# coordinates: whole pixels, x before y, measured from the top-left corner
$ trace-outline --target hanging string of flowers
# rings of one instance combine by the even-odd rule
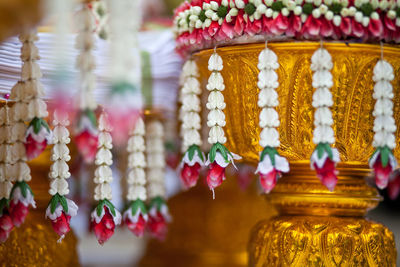
[[[111,68],[110,70],[112,79],[109,100],[107,104],[107,109],[113,131],[112,134],[115,145],[120,145],[125,143],[128,137],[129,130],[133,129],[142,107],[142,97],[140,93],[141,71],[140,54],[138,46],[137,33],[141,24],[140,1],[123,0],[115,1],[108,0],[110,13],[109,21],[111,34],[110,37]]]
[[[223,128],[226,124],[223,110],[226,106],[222,92],[225,88],[223,78],[220,72],[223,68],[223,62],[221,57],[217,53],[215,48],[213,53],[210,57],[208,63],[208,70],[212,72],[208,80],[207,88],[210,92],[206,106],[209,111],[207,120],[207,124],[210,128],[208,141],[212,146],[208,155],[208,158],[205,164],[210,167],[207,176],[207,183],[210,189],[213,193],[213,199],[215,199],[215,193],[214,189],[220,185],[225,178],[225,169],[231,162],[234,166],[234,160],[242,159],[241,157],[229,151],[224,145],[227,142]]]
[[[260,177],[260,183],[262,186],[265,193],[268,193],[275,187],[276,183],[282,172],[289,172],[289,164],[286,158],[279,155],[276,149],[280,145],[279,134],[276,128],[280,126],[279,115],[275,109],[279,104],[278,95],[275,89],[279,87],[278,76],[275,70],[279,68],[279,64],[277,60],[277,56],[273,51],[268,48],[266,43],[265,49],[260,52],[258,66],[259,71],[257,84],[260,90],[258,97],[258,105],[261,109],[259,117],[259,125],[262,130],[260,134],[260,145],[264,148],[260,155],[260,160],[257,167],[256,173],[259,173]]]
[[[1,150],[0,159],[0,224],[0,243],[5,242],[8,238],[10,233],[14,227],[13,220],[10,213],[10,197],[11,191],[13,187],[13,183],[15,178],[10,171],[11,170],[10,165],[8,161],[10,148],[9,139],[11,132],[9,128],[9,120],[8,115],[9,113],[7,104],[0,109],[0,152]]]
[[[19,91],[23,91],[23,93],[19,92],[19,94],[24,96],[15,107],[14,118],[15,121],[24,120],[30,122],[26,132],[25,146],[26,150],[26,156],[28,160],[32,160],[42,153],[51,139],[51,132],[47,123],[43,118],[48,117],[47,106],[42,98],[42,86],[39,80],[42,76],[39,66],[37,62],[40,58],[38,50],[34,43],[38,38],[36,30],[35,30],[21,34],[19,38],[22,44],[21,53],[21,59],[23,63],[21,74],[21,87],[14,90]]]
[[[165,239],[167,232],[167,223],[171,220],[166,202],[165,175],[165,164],[164,151],[163,136],[164,136],[162,123],[157,120],[151,120],[146,126],[147,168],[148,192],[150,201],[149,210],[149,218],[148,225],[151,235],[161,240]]]
[[[182,72],[184,77],[184,82],[181,90],[182,98],[181,114],[182,114],[182,131],[184,155],[181,161],[181,172],[180,177],[185,187],[188,188],[195,186],[199,177],[199,173],[202,166],[204,166],[204,161],[205,157],[200,148],[202,142],[200,134],[201,120],[199,113],[201,109],[199,95],[201,92],[200,85],[198,79],[199,74],[196,63],[190,59],[184,63]]]
[[[333,122],[332,115],[330,108],[333,104],[332,96],[330,89],[333,85],[332,75],[330,72],[333,66],[331,56],[327,50],[322,47],[322,41],[321,44],[321,48],[315,51],[311,59],[311,69],[314,73],[312,77],[312,85],[316,90],[314,91],[312,105],[315,109],[314,120],[313,142],[317,145],[310,158],[311,168],[316,170],[318,177],[325,186],[332,192],[337,182],[337,176],[336,163],[340,161],[338,149],[330,147],[335,141],[334,132],[332,126]]]
[[[91,215],[92,225],[97,239],[100,244],[102,244],[108,240],[113,234],[116,226],[121,223],[121,215],[111,202],[112,196],[112,189],[110,184],[113,179],[111,166],[113,162],[111,150],[112,148],[112,138],[110,133],[112,129],[108,121],[107,115],[103,112],[100,116],[99,121],[99,144],[96,156],[95,163],[97,167],[95,171],[94,178],[95,187],[94,198],[98,203]]]
[[[383,57],[376,64],[373,70],[373,80],[375,83],[373,97],[376,101],[374,108],[373,115],[375,117],[373,130],[374,134],[373,145],[376,149],[369,161],[369,166],[374,170],[375,176],[375,182],[378,188],[383,189],[387,187],[390,175],[397,166],[397,162],[392,152],[396,145],[395,135],[396,127],[395,121],[393,115],[393,104],[392,100],[394,96],[391,81],[394,79],[393,68]]]
[[[95,81],[96,79],[93,71],[95,67],[95,60],[92,52],[94,47],[95,37],[95,24],[93,15],[88,3],[83,3],[82,7],[77,16],[79,21],[78,25],[79,29],[76,39],[76,48],[79,49],[79,54],[76,61],[76,66],[79,70],[80,78],[80,89],[79,108],[80,108],[77,126],[75,136],[75,142],[80,153],[86,163],[94,162],[97,150],[98,141],[97,118],[96,120],[95,110],[97,106],[93,93],[93,91],[96,85]]]
[[[54,113],[53,123],[54,127],[53,132],[53,141],[54,145],[52,149],[51,159],[53,163],[50,168],[49,178],[51,179],[49,193],[52,197],[46,210],[46,215],[51,221],[53,229],[60,236],[59,243],[64,238],[66,233],[70,232],[70,218],[77,215],[78,206],[71,200],[66,197],[69,192],[68,183],[66,180],[71,176],[67,162],[71,159],[67,145],[70,141],[69,134],[67,127],[69,124],[68,113],[55,110]]]
[[[146,166],[145,153],[145,142],[144,138],[145,134],[145,127],[143,119],[139,118],[136,123],[135,128],[130,134],[130,138],[128,139],[127,150],[129,154],[128,159],[128,172],[127,176],[128,190],[126,198],[129,202],[128,208],[126,210],[123,215],[124,222],[133,233],[138,237],[142,236],[145,230],[148,219],[147,209],[145,202],[147,201],[146,180],[146,175],[145,170]]]

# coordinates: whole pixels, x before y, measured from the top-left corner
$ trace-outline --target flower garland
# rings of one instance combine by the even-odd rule
[[[387,192],[390,199],[395,201],[400,194],[400,169],[397,169],[397,170],[393,172],[389,180],[388,188]]]
[[[145,203],[147,201],[146,180],[146,175],[145,170],[146,166],[145,153],[145,143],[144,139],[145,131],[145,127],[143,119],[139,118],[136,123],[135,128],[130,134],[130,137],[128,141],[127,150],[129,154],[128,159],[128,177],[127,175],[128,190],[126,198],[129,202],[129,205],[123,215],[124,221],[130,230],[138,237],[142,236],[145,230],[148,219],[147,209]]]
[[[238,0],[198,1],[192,0],[189,4],[186,0],[175,10],[174,19],[174,30],[176,37],[178,51],[185,53],[189,50],[211,47],[220,42],[225,42],[243,36],[263,35],[269,38],[280,37],[303,39],[316,39],[325,38],[338,39],[361,38],[365,40],[384,40],[388,42],[400,43],[400,4],[395,1],[384,1],[362,0],[351,1],[329,0]]]
[[[139,116],[142,105],[142,97],[140,91],[141,74],[140,53],[137,37],[137,33],[140,27],[141,22],[140,1],[122,0],[117,1],[109,0],[108,5],[110,12],[109,22],[110,26],[110,49],[111,59],[110,70],[112,79],[109,100],[107,103],[107,109],[113,131],[112,134],[115,145],[120,145],[125,144],[130,130],[134,128],[136,120]]]
[[[35,30],[20,35],[19,38],[22,43],[21,54],[21,59],[23,63],[21,74],[21,87],[15,89],[16,93],[14,94],[20,96],[20,101],[16,103],[14,115],[14,120],[17,121],[23,120],[30,121],[29,125],[26,131],[25,147],[26,149],[26,156],[28,160],[32,160],[42,153],[51,139],[51,132],[49,126],[43,118],[48,117],[47,107],[46,103],[41,99],[42,95],[42,86],[39,80],[42,76],[39,65],[36,61],[40,59],[38,52],[38,48],[33,43],[39,39]]]
[[[86,163],[94,162],[97,150],[98,140],[97,120],[96,119],[95,110],[97,106],[93,93],[95,86],[95,75],[93,71],[95,67],[95,60],[92,53],[95,41],[94,34],[94,18],[88,4],[83,2],[81,9],[78,14],[79,24],[78,22],[79,31],[76,38],[76,48],[79,49],[79,54],[76,61],[76,66],[79,70],[80,76],[80,112],[75,137],[75,142],[80,153]]]
[[[395,135],[396,127],[395,121],[393,117],[393,104],[392,100],[394,96],[391,82],[394,78],[393,69],[391,64],[381,58],[376,64],[373,70],[373,80],[375,83],[373,97],[376,101],[374,108],[373,115],[375,117],[373,130],[375,134],[374,133],[373,145],[376,149],[369,161],[370,168],[373,168],[375,175],[375,183],[379,189],[383,189],[387,187],[389,181],[389,177],[392,172],[397,166],[397,162],[392,152],[396,145]]]
[[[315,127],[313,133],[313,142],[317,145],[310,158],[311,168],[316,170],[317,175],[323,184],[332,192],[337,182],[337,171],[335,168],[337,162],[339,162],[339,153],[337,149],[330,146],[335,143],[334,132],[332,128],[333,120],[330,108],[333,104],[332,95],[329,89],[333,86],[332,74],[330,72],[333,66],[331,56],[327,50],[323,48],[321,42],[321,48],[315,51],[311,59],[311,68],[314,73],[312,79],[312,86],[316,89],[313,95],[313,100],[312,104],[315,109],[314,118],[314,123]]]
[[[1,156],[0,171],[1,175],[0,184],[0,243],[3,243],[7,240],[10,233],[14,227],[13,219],[10,213],[10,209],[9,204],[11,191],[13,187],[13,182],[15,178],[9,170],[11,170],[11,166],[8,161],[10,152],[10,143],[9,145],[11,131],[9,123],[9,109],[7,104],[0,109],[0,146]]]
[[[53,145],[51,159],[53,163],[50,168],[49,178],[51,179],[49,193],[52,197],[46,210],[46,215],[51,221],[53,229],[60,236],[59,243],[64,238],[66,233],[70,231],[70,218],[77,215],[78,207],[73,201],[65,197],[69,192],[68,184],[66,180],[71,176],[67,162],[71,159],[67,145],[70,141],[69,134],[67,127],[69,125],[68,114],[65,112],[61,112],[55,109],[54,114],[53,123],[54,127],[53,134]]]
[[[182,127],[181,131],[183,136],[183,143],[184,155],[181,161],[181,170],[180,177],[185,187],[188,188],[195,186],[199,177],[199,173],[202,166],[204,166],[204,159],[205,157],[200,148],[202,144],[201,136],[199,131],[201,127],[201,119],[199,114],[200,108],[200,102],[199,95],[201,92],[200,85],[197,79],[199,75],[196,63],[192,60],[188,60],[184,64],[182,72],[184,77],[184,83],[181,90],[182,98],[181,115],[182,113]]]
[[[278,95],[275,89],[279,86],[278,76],[275,70],[279,68],[279,64],[277,60],[277,55],[271,50],[268,48],[266,43],[266,48],[260,52],[258,67],[259,71],[257,84],[260,90],[258,97],[258,105],[261,109],[259,120],[259,125],[262,129],[260,136],[260,145],[264,148],[260,155],[260,160],[257,167],[256,173],[260,173],[260,181],[265,193],[268,193],[275,187],[276,183],[282,172],[289,172],[289,164],[286,158],[279,155],[276,149],[280,145],[279,134],[276,128],[280,125],[279,116],[275,109],[279,104]]]
[[[113,180],[111,166],[113,161],[111,152],[112,146],[111,128],[108,121],[107,115],[103,112],[100,116],[99,121],[99,147],[96,156],[95,163],[97,166],[94,177],[95,189],[94,199],[99,202],[94,210],[91,214],[92,225],[97,239],[100,244],[102,244],[108,240],[114,233],[115,227],[121,223],[121,215],[111,202],[112,196],[112,189],[110,184]]]
[[[165,199],[166,198],[165,185],[165,170],[164,172],[165,164],[164,152],[163,135],[163,126],[161,122],[157,120],[151,120],[146,126],[147,165],[148,191],[150,201],[149,210],[149,217],[148,226],[151,234],[155,237],[161,240],[165,239],[167,232],[167,224],[170,220],[170,217]]]
[[[210,189],[213,193],[213,199],[215,199],[215,193],[214,189],[220,185],[225,178],[225,169],[231,162],[234,166],[234,160],[241,159],[241,157],[229,151],[224,145],[227,142],[223,128],[226,124],[223,110],[226,106],[222,92],[225,88],[223,78],[220,72],[223,68],[223,62],[221,57],[217,53],[214,47],[214,52],[210,57],[208,63],[208,69],[211,73],[206,87],[210,92],[206,106],[209,111],[207,120],[207,124],[210,128],[208,142],[213,145],[210,150],[206,164],[209,168],[207,176],[207,183]]]

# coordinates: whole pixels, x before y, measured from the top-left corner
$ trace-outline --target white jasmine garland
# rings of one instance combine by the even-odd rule
[[[138,199],[142,201],[147,201],[146,183],[146,179],[144,169],[146,167],[145,154],[144,156],[145,148],[144,136],[145,134],[145,127],[143,119],[139,118],[135,125],[135,129],[130,133],[130,137],[128,143],[127,150],[129,154],[128,157],[133,157],[139,160],[128,160],[128,178],[127,176],[128,190],[126,197],[128,201],[133,201]],[[135,175],[139,174],[139,176]]]
[[[371,156],[369,163],[370,167],[375,169],[377,186],[382,189],[387,187],[388,177],[378,177],[379,167],[374,166],[379,156],[381,164],[381,168],[385,168],[389,165],[391,172],[397,167],[397,162],[392,152],[392,151],[396,146],[395,133],[397,129],[393,115],[393,104],[392,100],[394,96],[391,82],[394,78],[393,68],[388,61],[381,59],[376,64],[373,70],[373,80],[375,83],[373,97],[376,101],[373,112],[373,116],[375,117],[373,130],[374,134],[373,145],[376,149],[375,153]]]
[[[11,164],[6,161],[7,159],[4,154],[11,150],[9,148],[8,140],[4,138],[0,145],[0,151],[3,155],[1,159],[0,168],[0,199],[9,199],[13,184],[14,179],[13,175],[9,175],[10,169]],[[7,104],[0,109],[1,123],[0,127],[0,131],[4,131],[9,125],[8,117],[9,109]]]
[[[163,126],[161,122],[157,120],[153,120],[146,124],[146,133],[147,161],[147,170],[148,184],[147,188],[149,197],[151,199],[158,197],[165,199],[166,195],[165,188],[165,163],[164,152],[163,137],[164,135],[163,130]]]
[[[260,144],[263,148],[263,150],[260,154],[260,160],[256,172],[260,174],[261,182],[264,188],[264,191],[268,193],[274,187],[276,180],[280,175],[281,172],[289,172],[289,164],[286,158],[279,155],[276,149],[280,145],[279,134],[276,128],[280,126],[279,115],[275,109],[279,104],[278,95],[275,89],[279,86],[278,77],[276,71],[279,67],[278,59],[276,54],[268,48],[266,43],[265,49],[260,52],[258,66],[259,72],[257,84],[260,90],[258,97],[258,105],[261,109],[259,117],[259,125],[261,129],[260,138]],[[262,180],[267,180],[267,187]]]

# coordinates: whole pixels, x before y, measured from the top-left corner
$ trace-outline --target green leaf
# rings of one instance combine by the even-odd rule
[[[389,162],[389,156],[391,153],[390,149],[386,146],[380,149],[380,153],[382,166],[383,167],[385,168]]]
[[[40,119],[41,125],[45,127],[48,132],[50,132],[50,128],[46,121],[42,119]]]
[[[150,207],[151,207],[155,206],[157,210],[160,210],[162,205],[165,203],[163,199],[159,196],[156,197],[151,200]]]
[[[50,209],[51,213],[54,213],[55,210],[59,201],[58,197],[60,196],[57,194],[56,194],[51,198],[50,203]]]
[[[192,161],[192,159],[193,159],[196,148],[196,145],[193,145],[189,147],[187,151],[188,152],[189,160]]]
[[[59,201],[65,213],[68,213],[68,207],[66,199],[64,196],[59,195]]]
[[[104,203],[108,206],[113,216],[116,216],[115,208],[113,204],[107,199],[104,199]]]
[[[103,210],[104,202],[104,200],[101,200],[97,206],[96,209],[97,215],[100,217]]]
[[[33,128],[35,134],[38,134],[40,131],[41,126],[41,122],[39,118],[35,117],[31,122],[30,124]]]
[[[213,163],[215,160],[217,147],[215,143],[211,148],[209,153],[209,157],[210,163]]]
[[[93,110],[89,109],[86,109],[84,112],[85,114],[88,118],[94,127],[98,126],[97,125],[97,119],[95,114]]]
[[[26,182],[19,182],[19,185],[18,185],[20,188],[22,194],[25,199],[27,196],[27,186]]]
[[[314,9],[313,4],[309,3],[305,3],[303,6],[303,10],[304,14],[309,15],[312,13],[313,9]]]
[[[205,21],[207,18],[206,14],[205,16],[205,11],[206,10],[202,9],[199,15],[199,20],[200,18],[201,22],[205,22]],[[179,22],[178,25],[180,25]]]
[[[333,4],[329,6],[329,10],[330,10],[335,14],[340,14],[341,11],[343,7],[342,4],[338,3],[333,3]]]
[[[196,149],[201,160],[204,162],[204,159],[203,154],[199,147],[197,146],[196,145],[197,148]]]
[[[5,198],[2,198],[0,201],[0,216],[3,212],[4,208],[8,207],[9,203],[9,200]]]
[[[333,161],[333,154],[332,149],[328,143],[326,143],[324,144],[325,150],[328,154],[329,159]]]
[[[280,12],[283,8],[284,6],[283,2],[278,0],[278,1],[273,2],[272,6],[271,4],[271,9],[274,11]]]
[[[254,5],[255,4],[249,3],[245,5],[244,9],[245,13],[249,15],[250,16],[254,14],[256,10],[256,6]]]
[[[135,200],[131,205],[132,215],[135,215],[138,210],[139,209],[140,209],[142,214],[146,214],[147,212],[146,206],[145,205],[143,201],[139,199]]]
[[[217,146],[216,151],[219,151],[227,163],[228,161],[229,163],[228,156],[228,152],[229,152],[225,146],[219,143],[214,144]]]
[[[112,85],[111,95],[112,94],[123,94],[130,91],[135,91],[136,89],[136,87],[132,84],[126,81],[121,82],[117,83],[116,83]]]
[[[324,150],[324,145],[323,143],[319,143],[316,148],[317,152],[318,158],[321,159],[324,153],[325,149]]]
[[[271,147],[267,147],[267,152],[270,158],[271,162],[272,165],[275,166],[275,155],[278,154],[275,148]]]
[[[217,9],[217,14],[219,18],[225,18],[226,14],[227,16],[228,11],[227,7],[222,5]]]

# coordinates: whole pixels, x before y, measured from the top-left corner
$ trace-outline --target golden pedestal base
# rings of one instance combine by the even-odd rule
[[[339,150],[342,163],[338,165],[339,180],[334,192],[328,191],[319,181],[314,172],[310,170],[309,159],[315,147],[312,141],[313,117],[312,97],[314,90],[312,86],[311,56],[320,46],[320,42],[288,42],[276,43],[270,42],[267,46],[277,54],[280,66],[277,72],[279,79],[278,95],[280,104],[277,108],[280,119],[279,133],[281,144],[278,152],[290,161],[290,172],[278,181],[277,187],[266,197],[280,212],[280,217],[259,223],[253,230],[249,244],[250,266],[396,266],[396,251],[392,233],[382,225],[367,221],[362,217],[379,203],[380,197],[377,191],[365,183],[364,178],[370,174],[367,162],[374,150],[372,146],[374,123],[372,113],[375,102],[372,96],[374,84],[372,79],[374,66],[381,56],[381,49],[379,45],[332,42],[323,44],[332,56],[333,66],[332,73],[334,86],[331,88],[333,103],[331,110],[334,122],[333,127],[336,139],[334,146]],[[227,147],[233,152],[242,156],[244,161],[257,163],[262,149],[259,144],[259,117],[260,109],[257,104],[259,90],[257,86],[258,56],[266,44],[245,44],[217,48],[218,54],[222,57],[224,66],[221,72],[225,83],[224,97],[226,104],[226,127]],[[205,88],[210,72],[207,67],[209,58],[213,50],[198,51],[193,57],[199,67],[201,87]],[[397,71],[400,67],[400,50],[398,46],[385,45],[383,49],[384,57]],[[396,75],[392,83],[394,90],[394,117],[396,125],[400,126],[400,75]],[[396,131],[397,148],[400,148],[400,131]],[[399,159],[400,149],[396,149],[393,154]],[[207,91],[203,89],[203,98],[207,99]]]
[[[265,266],[377,266],[395,266],[396,258],[396,252],[393,234],[383,225],[360,218],[350,218],[307,216],[280,216],[267,221],[262,221],[253,228],[249,245],[250,254],[249,265],[258,267]]]

